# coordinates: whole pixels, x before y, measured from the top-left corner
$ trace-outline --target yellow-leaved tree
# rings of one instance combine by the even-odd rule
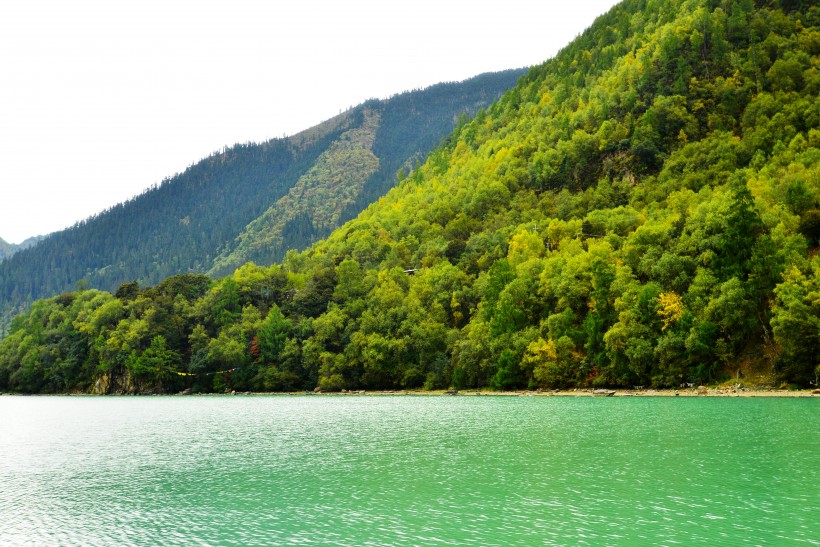
[[[665,292],[658,295],[658,303],[659,307],[657,312],[663,323],[662,330],[665,330],[676,322],[683,315],[683,302],[680,296],[673,292]]]

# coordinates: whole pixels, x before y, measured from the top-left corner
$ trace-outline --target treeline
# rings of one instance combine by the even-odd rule
[[[464,124],[391,192],[306,252],[288,252],[281,264],[265,267],[247,264],[220,281],[193,275],[172,277],[150,289],[127,283],[112,294],[88,289],[41,301],[15,320],[10,334],[0,345],[0,389],[20,391],[253,390],[492,387],[497,389],[643,385],[661,387],[713,382],[758,370],[768,370],[771,381],[807,386],[818,381],[820,344],[820,8],[783,2],[626,1],[614,8],[552,60],[534,69],[497,103]]]
[[[246,227],[290,191],[328,149],[345,133],[362,124],[367,107],[384,111],[374,149],[382,167],[367,180],[364,199],[348,205],[350,215],[395,184],[397,166],[422,158],[454,128],[458,116],[488,105],[516,82],[523,69],[485,74],[460,83],[442,84],[424,90],[397,95],[386,101],[372,100],[300,134],[259,144],[253,143],[239,144],[216,153],[136,197],[82,221],[68,229],[50,235],[33,248],[19,252],[0,263],[0,338],[11,317],[35,300],[84,286],[112,291],[123,282],[134,279],[145,285],[157,283],[173,274],[210,271],[219,255],[230,254]],[[314,231],[309,225],[293,225],[284,233],[283,248],[304,248],[330,230]],[[252,257],[259,263],[271,264],[284,253],[268,248]]]

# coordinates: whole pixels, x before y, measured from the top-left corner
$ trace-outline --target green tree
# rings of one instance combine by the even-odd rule
[[[258,355],[256,356],[260,363],[267,364],[273,364],[277,363],[284,348],[285,342],[291,331],[291,321],[285,318],[278,306],[273,304],[270,309],[268,314],[257,334]]]
[[[168,348],[166,340],[162,335],[153,337],[149,346],[141,355],[131,362],[131,371],[140,384],[147,382],[157,385],[158,389],[169,390],[176,383],[178,367],[180,362],[180,357],[178,353]]]
[[[814,257],[807,273],[794,266],[785,273],[783,282],[775,288],[775,302],[772,323],[774,336],[782,349],[778,360],[777,371],[784,380],[806,385],[810,382],[817,384],[820,373],[820,307],[820,257]]]

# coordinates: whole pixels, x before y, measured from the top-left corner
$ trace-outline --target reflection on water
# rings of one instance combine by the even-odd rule
[[[820,434],[817,400],[652,398],[375,397],[248,396],[244,397],[0,397],[0,544],[119,545],[260,545],[308,543],[338,545],[467,545],[818,544]]]

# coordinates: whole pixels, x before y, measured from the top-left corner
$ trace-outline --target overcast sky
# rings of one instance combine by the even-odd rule
[[[0,237],[15,244],[31,236],[59,230],[135,195],[226,145],[292,135],[361,102],[446,81],[459,81],[483,72],[535,65],[551,57],[616,2],[612,0],[483,0],[463,1],[441,0],[160,0],[20,0],[0,4]]]

